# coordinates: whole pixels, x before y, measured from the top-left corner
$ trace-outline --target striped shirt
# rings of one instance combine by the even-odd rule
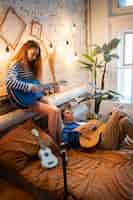
[[[31,89],[32,84],[27,81],[35,79],[34,78],[33,72],[25,72],[22,66],[19,63],[15,64],[10,68],[9,68],[6,81],[7,91],[10,98],[11,102],[17,106],[18,107],[24,108],[27,107],[20,102],[19,101],[16,97],[14,93],[14,90],[20,90],[24,92],[28,92],[32,90]]]

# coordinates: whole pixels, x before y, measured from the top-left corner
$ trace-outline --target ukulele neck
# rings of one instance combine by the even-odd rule
[[[46,147],[43,142],[41,138],[39,137],[41,136],[35,136],[38,143],[41,149],[46,149]]]

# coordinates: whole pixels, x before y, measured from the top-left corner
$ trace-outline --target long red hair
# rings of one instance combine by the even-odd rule
[[[11,62],[16,63],[20,63],[24,69],[29,65],[28,61],[27,54],[28,49],[33,48],[35,48],[39,50],[39,52],[37,58],[36,57],[35,61],[32,62],[32,70],[35,76],[35,77],[39,77],[41,73],[42,69],[42,65],[41,50],[39,45],[36,41],[32,40],[28,40],[27,42],[22,45],[22,46],[18,51],[13,57],[11,60]]]

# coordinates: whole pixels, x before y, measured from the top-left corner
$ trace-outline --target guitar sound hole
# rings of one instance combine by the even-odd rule
[[[96,131],[97,127],[95,125],[92,129],[92,131]]]
[[[47,163],[50,165],[53,164],[53,161],[51,161]]]
[[[45,153],[44,156],[48,157],[50,155],[47,153]]]

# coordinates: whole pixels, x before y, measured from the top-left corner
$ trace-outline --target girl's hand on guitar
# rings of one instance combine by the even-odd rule
[[[33,85],[31,88],[31,90],[33,93],[38,92],[43,92],[43,88],[38,85]]]
[[[33,93],[38,91],[38,87],[36,85],[32,85],[31,90]]]

